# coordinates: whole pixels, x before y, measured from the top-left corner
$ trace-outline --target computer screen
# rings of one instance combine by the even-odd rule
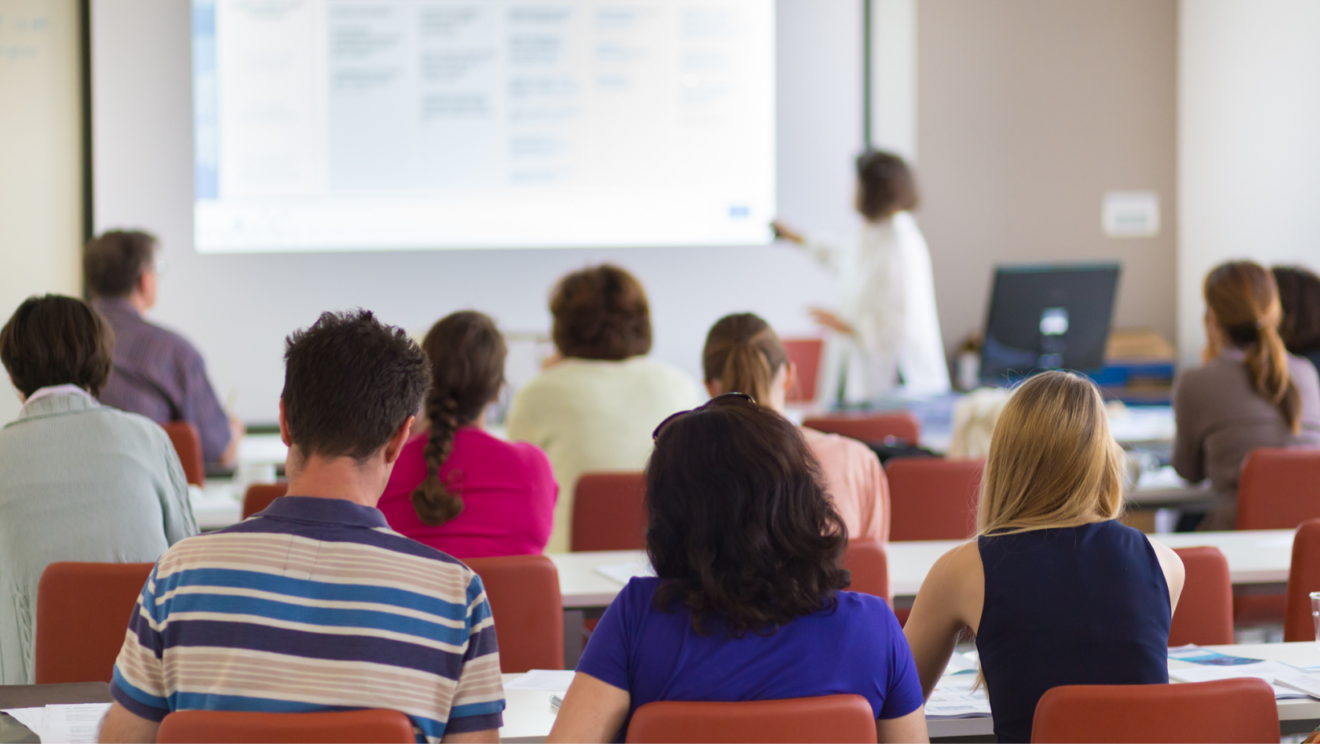
[[[1047,369],[1094,370],[1103,366],[1120,269],[1119,264],[1032,264],[997,267],[986,325],[981,358],[981,376],[983,380],[1002,383]]]

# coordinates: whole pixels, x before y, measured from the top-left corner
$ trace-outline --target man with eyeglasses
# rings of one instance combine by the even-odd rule
[[[194,424],[200,435],[204,461],[226,467],[234,464],[243,428],[241,422],[227,415],[210,384],[203,359],[194,346],[181,335],[146,321],[142,315],[155,304],[161,267],[157,260],[158,241],[154,235],[139,231],[109,231],[90,241],[84,249],[83,264],[86,287],[95,309],[110,323],[116,338],[112,373],[99,398],[103,404],[147,417],[159,423],[182,420]]]

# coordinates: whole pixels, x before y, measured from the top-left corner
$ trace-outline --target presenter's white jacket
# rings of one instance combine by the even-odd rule
[[[813,240],[805,245],[812,256],[842,279],[842,304],[840,316],[854,328],[849,349],[847,399],[851,402],[871,401],[895,388],[900,372],[906,391],[917,395],[949,392],[950,381],[937,314],[930,254],[926,243],[911,213],[901,212],[886,220],[866,223],[857,239],[851,245],[839,246]]]

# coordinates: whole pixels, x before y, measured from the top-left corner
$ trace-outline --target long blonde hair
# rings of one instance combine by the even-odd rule
[[[1095,385],[1081,376],[1052,370],[1022,382],[1005,405],[996,424],[984,472],[977,524],[978,535],[1015,533],[1047,528],[1073,526],[1120,517],[1123,507],[1124,454],[1110,432],[1104,404]]]

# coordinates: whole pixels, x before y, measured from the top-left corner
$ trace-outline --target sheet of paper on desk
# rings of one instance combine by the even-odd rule
[[[1223,666],[1235,666],[1260,663],[1260,659],[1224,654],[1213,650],[1197,646],[1193,644],[1169,649],[1168,654],[1169,659],[1189,662],[1202,665]]]
[[[571,670],[532,670],[504,685],[505,689],[514,690],[532,690],[556,692],[563,692],[567,690],[573,680],[575,672]]]
[[[627,584],[633,577],[655,577],[654,569],[647,563],[626,563],[610,565],[598,566],[594,569],[599,573],[621,584]]]
[[[93,744],[97,741],[100,725],[110,707],[108,703],[49,705],[41,708],[12,709],[3,711],[13,717],[26,727],[38,735],[42,742],[60,742],[70,744]]]
[[[1305,693],[1275,684],[1276,679],[1299,673],[1296,668],[1275,661],[1263,661],[1258,663],[1227,666],[1199,666],[1191,668],[1176,668],[1169,671],[1170,678],[1182,682],[1199,682],[1237,678],[1259,678],[1270,684],[1275,693],[1276,699],[1292,699],[1306,697]]]
[[[960,683],[955,685],[946,684],[946,677],[938,684],[925,705],[925,715],[930,718],[958,718],[989,717],[991,713],[988,697],[984,688],[973,690],[969,689],[975,680],[969,680],[967,686]]]
[[[11,716],[18,721],[22,725],[40,736],[45,726],[46,707],[35,707],[33,708],[7,709],[0,711]]]
[[[1274,682],[1276,686],[1290,689],[1304,693],[1313,698],[1320,699],[1320,677],[1300,671],[1293,672],[1279,675]]]

